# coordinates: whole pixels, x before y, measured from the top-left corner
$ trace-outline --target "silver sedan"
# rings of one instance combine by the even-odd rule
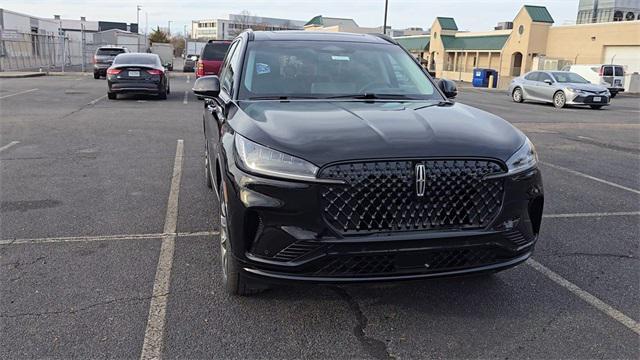
[[[609,105],[611,95],[606,87],[591,83],[579,75],[575,73],[567,71],[533,71],[514,79],[513,79],[509,87],[509,93],[514,101],[520,103],[526,100],[553,103],[556,108],[562,108],[568,105],[587,105],[594,109],[599,109],[603,106]]]

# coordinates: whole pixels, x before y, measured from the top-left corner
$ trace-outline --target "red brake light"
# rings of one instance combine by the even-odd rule
[[[196,74],[196,76],[204,76],[204,67],[203,63],[199,60],[197,63]]]
[[[147,70],[147,73],[151,75],[161,75],[163,71],[155,69],[149,69],[151,70]]]
[[[97,63],[97,57],[95,54],[93,57],[93,62],[94,64]]]
[[[122,71],[119,69],[113,69],[109,68],[108,70],[107,68],[107,75],[116,75],[120,73]]]
[[[599,76],[603,76],[604,68],[604,66],[601,66],[599,72]]]

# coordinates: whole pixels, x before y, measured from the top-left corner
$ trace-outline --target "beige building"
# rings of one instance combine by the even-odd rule
[[[627,74],[640,71],[640,20],[631,21],[559,26],[553,26],[554,20],[545,7],[527,5],[522,7],[513,20],[513,29],[482,32],[460,32],[454,18],[439,17],[434,20],[430,35],[401,37],[395,38],[398,42],[421,59],[426,66],[439,77],[471,82],[474,68],[489,68],[497,70],[499,74],[499,87],[506,87],[512,79],[534,69],[559,69],[568,64],[589,64],[612,63],[625,65]]]

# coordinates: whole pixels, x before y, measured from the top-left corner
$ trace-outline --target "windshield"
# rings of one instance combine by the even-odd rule
[[[114,64],[130,64],[151,65],[160,65],[158,56],[143,54],[122,54],[117,56],[114,60]]]
[[[397,95],[408,98],[443,100],[430,81],[413,59],[398,46],[389,44],[319,41],[258,41],[250,43],[245,59],[239,96],[242,99],[273,96],[291,97],[300,96],[318,98],[353,96],[360,94],[375,94],[381,97]]]
[[[589,83],[589,81],[588,81],[579,75],[575,73],[571,72],[552,72],[552,74],[558,83]]]
[[[230,42],[212,42],[214,43],[209,43],[204,47],[202,57],[203,60],[209,60],[222,61],[230,45]]]

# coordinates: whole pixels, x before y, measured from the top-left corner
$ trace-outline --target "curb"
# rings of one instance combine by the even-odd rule
[[[24,78],[35,77],[44,76],[48,74],[44,72],[37,72],[21,73],[17,73],[3,72],[1,73],[0,74],[0,79],[3,78]]]

